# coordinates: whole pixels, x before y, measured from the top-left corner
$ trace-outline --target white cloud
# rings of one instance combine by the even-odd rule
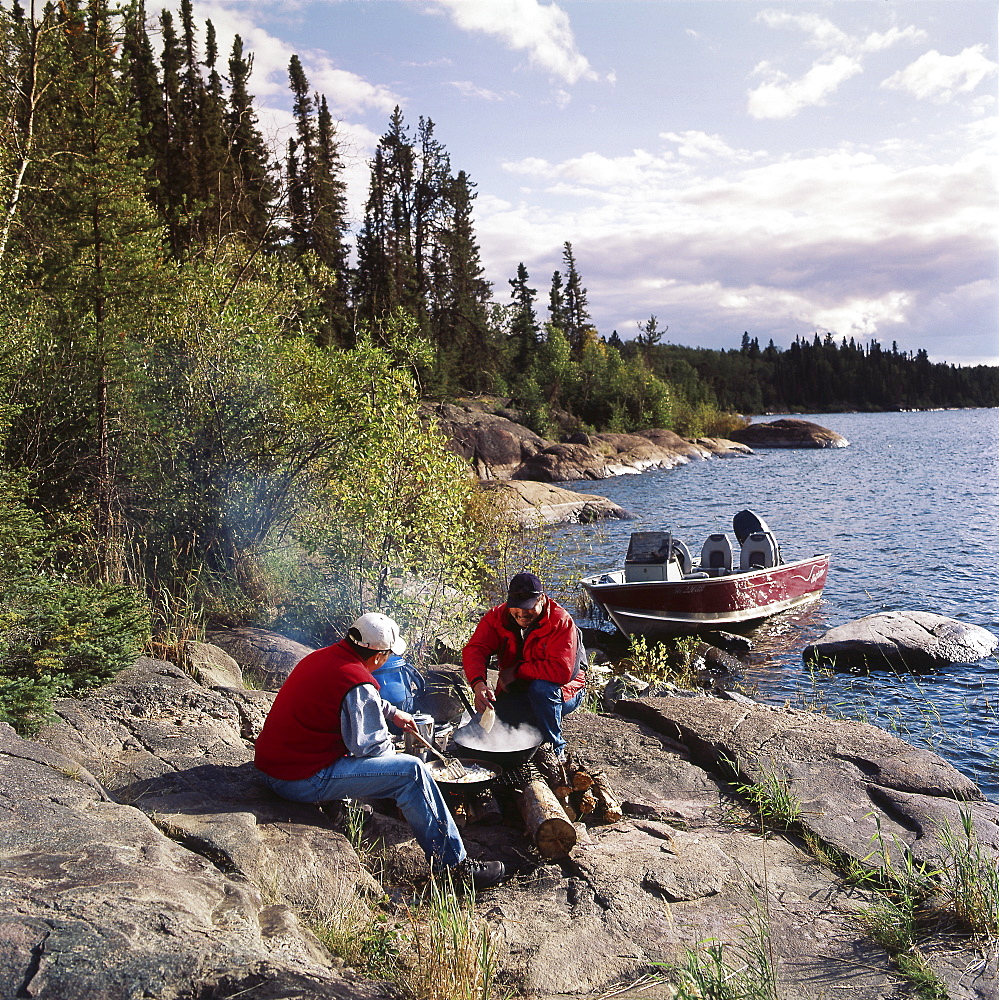
[[[504,100],[504,95],[479,86],[470,81],[450,81],[449,85],[459,92],[463,97],[480,99],[491,102],[499,102]]]
[[[817,329],[838,335],[910,340],[917,329],[928,338],[934,328],[929,318],[972,320],[996,275],[997,171],[990,158],[987,129],[964,130],[969,149],[948,163],[897,166],[890,151],[832,150],[779,159],[754,152],[752,166],[737,158],[658,155],[640,149],[616,158],[593,152],[559,162],[537,157],[504,164],[530,184],[521,203],[479,201],[476,222],[490,274],[511,274],[521,259],[539,284],[558,266],[562,241],[571,240],[590,296],[621,333],[654,312],[670,324],[680,342],[717,342],[720,330],[762,329],[780,343]],[[723,153],[732,151],[723,137],[696,133],[665,133],[664,140]],[[610,323],[604,318],[600,332],[610,333]]]
[[[872,33],[864,37],[854,37],[847,34],[831,21],[816,14],[793,14],[786,11],[766,10],[759,14],[757,19],[771,28],[788,27],[798,29],[807,36],[809,45],[823,53],[807,72],[796,80],[768,62],[761,62],[753,72],[768,79],[749,93],[747,109],[751,117],[758,119],[784,119],[793,117],[805,108],[824,105],[829,97],[847,80],[861,73],[863,56],[886,49],[902,42],[915,42],[925,38],[925,31],[911,27],[900,29],[894,27],[883,33]]]
[[[909,92],[917,98],[945,102],[962,93],[972,93],[984,79],[995,74],[998,66],[984,55],[985,45],[976,45],[965,49],[956,56],[945,56],[935,50],[927,52],[909,66],[883,81],[882,87]]]
[[[735,150],[720,136],[716,134],[710,135],[702,131],[688,130],[681,133],[671,132],[660,133],[660,138],[676,143],[678,147],[677,151],[679,156],[697,160],[718,159],[734,161],[752,159],[755,155],[743,150]]]
[[[844,81],[862,72],[860,61],[845,55],[840,55],[827,62],[816,63],[804,76],[797,80],[791,80],[784,74],[770,69],[771,79],[749,93],[748,110],[751,117],[759,119],[781,119],[793,117],[804,108],[824,104],[827,97],[838,89]]]
[[[511,49],[526,52],[531,63],[570,85],[584,79],[598,78],[587,60],[578,50],[567,13],[554,3],[541,3],[535,0],[437,0],[450,14],[454,22],[463,30],[480,32],[501,38]]]

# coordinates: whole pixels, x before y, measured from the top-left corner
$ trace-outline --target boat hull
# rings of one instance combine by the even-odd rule
[[[674,581],[621,582],[613,578],[621,574],[598,575],[582,581],[584,589],[625,634],[688,634],[714,629],[744,626],[816,600],[824,589],[830,560],[827,554],[769,568],[705,578]]]

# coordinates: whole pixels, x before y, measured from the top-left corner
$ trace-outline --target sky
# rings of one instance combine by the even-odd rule
[[[570,242],[593,322],[600,335],[631,339],[653,314],[668,343],[737,349],[744,333],[783,348],[816,332],[892,346],[960,365],[999,364],[999,218],[997,136],[997,0],[846,0],[770,3],[730,0],[194,0],[195,19],[214,22],[223,56],[237,32],[255,59],[251,84],[265,135],[280,147],[291,133],[288,61],[297,53],[314,91],[324,94],[338,123],[354,221],[362,220],[370,158],[397,105],[414,132],[420,118],[430,118],[456,172],[464,169],[476,186],[475,229],[495,301],[508,304],[519,262],[525,263],[543,320],[553,271],[563,269],[563,244]]]

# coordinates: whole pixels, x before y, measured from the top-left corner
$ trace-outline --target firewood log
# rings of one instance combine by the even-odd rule
[[[518,798],[518,803],[527,833],[533,840],[542,857],[553,859],[567,856],[577,841],[577,832],[552,790],[543,779],[537,777],[525,786]]]
[[[608,822],[614,822],[621,819],[623,815],[623,809],[619,800],[611,790],[602,772],[594,772],[593,777],[593,787],[603,806],[603,817]]]
[[[586,815],[594,812],[597,806],[597,800],[591,789],[587,789],[578,794],[578,811],[580,815]]]
[[[575,772],[572,777],[572,785],[575,790],[582,791],[592,787],[594,780],[591,774],[584,770],[580,769]]]

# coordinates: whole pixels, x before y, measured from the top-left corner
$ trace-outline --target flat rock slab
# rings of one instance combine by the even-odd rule
[[[960,832],[962,810],[970,814],[982,848],[999,859],[999,806],[986,801],[974,783],[934,753],[916,747],[873,726],[851,721],[840,721],[807,712],[711,699],[664,698],[617,702],[617,713],[640,720],[648,727],[683,745],[694,761],[715,774],[734,773],[737,781],[767,787],[784,786],[800,807],[802,826],[842,853],[862,863],[883,846],[895,852],[903,844],[917,861],[935,865],[944,856],[939,834],[947,828]]]
[[[299,995],[320,998],[388,997],[383,987],[342,977],[330,967],[330,959],[286,904],[265,900],[251,883],[224,875],[214,864],[163,835],[142,811],[110,800],[97,781],[74,760],[16,736],[7,725],[0,725],[0,996],[47,998],[51,1000],[180,1000],[184,998],[246,994],[274,999]]]
[[[605,519],[630,519],[634,516],[615,503],[603,497],[578,493],[547,483],[525,480],[484,482],[483,486],[493,498],[498,508],[513,522],[523,527],[534,527],[547,524],[566,523],[590,523]]]
[[[950,663],[972,663],[990,655],[999,647],[999,639],[985,628],[940,615],[916,611],[893,611],[877,613],[832,629],[804,649],[802,658],[807,662],[827,663],[839,667],[887,668],[918,670]]]
[[[776,448],[841,448],[849,445],[849,441],[834,431],[812,422],[794,418],[783,418],[778,420],[759,424],[751,424],[747,427],[732,432],[732,439],[742,444],[761,449]]]

